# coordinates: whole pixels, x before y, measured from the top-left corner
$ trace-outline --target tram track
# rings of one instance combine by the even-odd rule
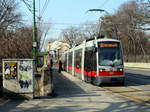
[[[127,99],[133,101],[137,103],[139,103],[143,105],[150,106],[150,91],[145,91],[137,88],[133,86],[134,87],[130,86],[126,86],[127,85],[123,86],[115,86],[107,87],[109,86],[105,87],[100,87],[114,94],[118,95]]]

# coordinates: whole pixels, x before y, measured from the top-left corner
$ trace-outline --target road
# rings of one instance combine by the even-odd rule
[[[146,69],[132,68],[126,68],[125,71],[125,86],[112,86],[102,87],[105,89],[112,92],[113,94],[117,94],[123,96],[121,97],[126,97],[126,98],[136,102],[138,102],[145,105],[150,105],[150,70]]]
[[[65,72],[62,72],[62,74],[58,74],[57,71],[54,71],[54,75],[55,93],[54,97],[38,99],[28,100],[6,100],[0,103],[0,111],[3,112],[55,112],[105,112],[150,112],[150,107],[148,102],[144,102],[144,100],[140,100],[129,96],[124,95],[123,93],[127,93],[127,94],[136,92],[135,93],[139,92],[140,91],[135,91],[138,87],[143,88],[140,86],[149,86],[150,84],[138,84],[133,82],[133,80],[129,81],[127,80],[130,79],[130,76],[126,78],[126,86],[110,86],[98,87],[84,82],[76,78]],[[144,94],[147,89],[149,92],[148,88],[144,88],[146,89],[141,90]]]
[[[150,70],[148,69],[140,69],[134,68],[130,69],[132,68],[127,68],[126,70],[125,68],[125,72],[126,78],[127,80],[135,83],[139,85],[141,84],[142,85],[149,85],[150,83]]]
[[[144,91],[150,91],[150,70],[148,69],[143,69],[131,68],[133,69],[129,68],[131,69],[127,68],[129,69],[125,69],[126,81],[126,86],[134,86],[134,88],[136,88],[140,89]]]

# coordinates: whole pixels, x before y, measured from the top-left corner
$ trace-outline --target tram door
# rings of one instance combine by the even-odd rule
[[[84,63],[84,67],[85,71],[84,69],[85,73],[84,71],[85,75],[84,73],[85,78],[84,76],[85,81],[90,83],[91,82],[92,70],[92,59],[93,61],[92,57],[93,59],[92,55],[92,51],[91,47],[89,47],[85,49],[85,56],[84,60],[85,58]]]
[[[85,70],[84,71],[85,81],[91,83],[93,79],[91,78],[94,77],[96,75],[97,71],[97,65],[96,60],[97,62],[96,53],[95,51],[94,53],[93,47],[88,47],[90,48],[86,48],[85,53],[84,68]]]

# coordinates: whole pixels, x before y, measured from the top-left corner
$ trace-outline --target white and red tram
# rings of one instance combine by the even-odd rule
[[[114,39],[104,38],[97,39],[95,38],[95,39],[91,40],[93,39],[86,40],[81,44],[75,47],[64,53],[65,57],[64,66],[66,71],[75,76],[85,81],[86,82],[92,83],[96,85],[100,85],[102,83],[110,83],[115,82],[119,83],[124,84],[124,80],[125,76],[124,74],[123,55],[122,51],[121,42],[119,41]]]

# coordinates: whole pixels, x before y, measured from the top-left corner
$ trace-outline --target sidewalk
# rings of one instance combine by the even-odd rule
[[[72,76],[67,74],[66,72],[58,73],[58,70],[54,69],[53,71],[53,75],[54,81],[53,79],[54,83],[54,91],[55,97],[70,97],[75,96],[73,97],[81,95],[81,97],[84,93],[85,94],[87,93],[75,83],[80,82],[80,80],[75,78]]]

